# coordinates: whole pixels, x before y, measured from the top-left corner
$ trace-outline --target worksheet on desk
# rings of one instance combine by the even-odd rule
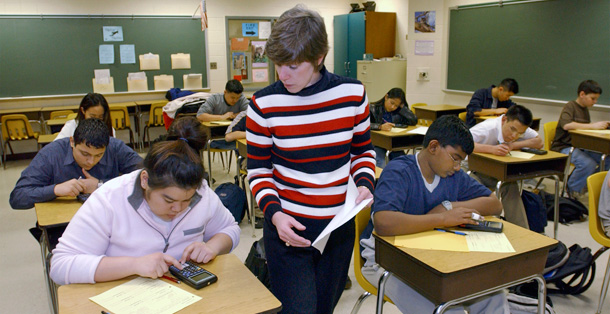
[[[467,234],[466,239],[468,246],[469,252],[484,252],[507,253],[511,253],[515,252],[514,248],[504,233],[487,232],[469,231],[461,231]]]
[[[156,314],[173,314],[190,305],[202,299],[202,298],[161,280],[148,278],[139,277],[91,298],[89,299],[115,314],[135,314],[139,313]]]

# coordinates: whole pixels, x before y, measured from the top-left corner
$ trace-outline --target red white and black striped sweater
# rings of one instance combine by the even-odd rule
[[[248,178],[259,207],[265,212],[265,218],[269,221],[276,212],[280,211],[293,216],[308,228],[301,235],[313,241],[344,204],[348,179],[351,175],[357,186],[364,186],[373,191],[375,163],[375,153],[371,142],[368,100],[363,86],[359,81],[329,73],[324,67],[321,71],[322,79],[296,94],[289,93],[279,81],[255,93],[249,105],[246,124],[248,147]]]

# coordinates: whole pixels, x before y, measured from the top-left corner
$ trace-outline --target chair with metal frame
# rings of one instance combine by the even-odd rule
[[[0,121],[2,125],[2,136],[3,140],[2,151],[3,157],[2,161],[5,170],[6,168],[6,145],[10,148],[12,154],[14,154],[11,142],[26,140],[36,140],[36,151],[38,151],[37,139],[40,133],[33,131],[31,124],[26,115],[22,114],[3,115]]]
[[[418,121],[417,125],[424,126],[431,126],[429,125],[433,122],[431,120],[425,119],[418,119]],[[417,103],[410,105],[414,112],[415,111],[413,107],[420,107],[427,106],[427,104],[425,103]]]
[[[147,135],[149,144],[151,140],[149,130],[153,127],[165,127],[163,116],[163,107],[168,103],[164,101],[162,102],[158,102],[152,103],[150,108],[149,115],[149,119],[144,128],[142,138],[142,146],[146,141]]]
[[[133,132],[131,128],[130,117],[126,106],[110,106],[110,113],[112,126],[117,132],[121,130],[128,130],[130,137],[130,143],[132,148],[136,149],[136,144],[134,141],[134,136]]]
[[[589,194],[589,231],[594,240],[603,246],[594,254],[594,260],[607,250],[610,246],[610,239],[606,234],[604,228],[598,215],[599,203],[599,198],[602,188],[609,188],[603,186],[604,180],[608,172],[606,171],[600,171],[602,172],[595,173],[587,178],[587,183]],[[607,265],[602,286],[600,293],[596,314],[600,314],[608,289],[610,278],[610,257]]]

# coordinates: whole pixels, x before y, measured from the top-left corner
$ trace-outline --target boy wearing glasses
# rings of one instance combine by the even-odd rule
[[[513,105],[508,109],[506,113],[497,118],[486,120],[476,125],[470,129],[474,142],[474,152],[481,153],[487,153],[502,156],[508,155],[513,150],[518,150],[524,147],[534,148],[539,149],[543,147],[543,142],[540,138],[537,132],[530,128],[533,120],[531,111],[525,107],[520,105]],[[506,220],[529,230],[528,221],[517,182],[504,182],[500,188],[500,194]],[[478,173],[472,173],[473,177],[486,186],[491,188],[495,188],[498,181],[491,177]]]
[[[376,186],[370,221],[360,237],[361,254],[365,261],[362,272],[366,279],[376,287],[384,270],[375,262],[375,242],[372,235],[373,228],[380,236],[389,236],[409,234],[445,227],[451,227],[466,223],[477,223],[471,219],[472,212],[484,215],[499,215],[502,209],[501,203],[491,191],[460,170],[460,164],[474,148],[472,137],[465,124],[456,116],[446,115],[435,120],[429,128],[424,138],[423,149],[415,155],[407,155],[398,157],[389,162],[382,173]],[[432,313],[436,305],[396,277],[392,275],[386,281],[386,294],[403,313]],[[490,296],[479,298],[449,309],[447,313],[458,314],[468,309],[469,313],[509,313],[505,294],[501,292]]]

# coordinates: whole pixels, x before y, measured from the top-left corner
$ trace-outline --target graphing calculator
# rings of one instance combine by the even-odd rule
[[[91,194],[86,193],[86,194],[84,193],[80,193],[82,194],[78,194],[77,197],[78,201],[81,201],[79,202],[84,203],[88,198]]]
[[[466,224],[458,225],[462,228],[475,230],[480,231],[493,232],[497,233],[501,233],[503,229],[503,224],[502,222],[490,221],[485,220],[483,221],[479,221],[479,224]]]
[[[176,277],[183,282],[187,283],[187,284],[196,289],[200,289],[213,283],[217,281],[217,276],[206,270],[189,261],[182,264],[183,268],[184,269],[180,270],[173,265],[169,267],[169,271]]]

